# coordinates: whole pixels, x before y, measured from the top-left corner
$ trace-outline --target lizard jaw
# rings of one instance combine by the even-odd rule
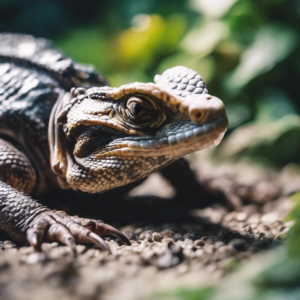
[[[95,157],[99,159],[103,157],[116,156],[120,157],[133,156],[140,156],[144,157],[151,156],[171,156],[169,155],[178,156],[182,156],[195,151],[218,145],[222,139],[226,131],[228,124],[227,119],[225,115],[222,115],[218,118],[210,122],[197,126],[191,123],[190,122],[189,127],[171,135],[165,136],[131,137],[126,137],[115,141],[99,150]]]
[[[184,125],[186,129],[175,135],[171,135],[159,138],[159,137],[144,136],[126,137],[114,140],[113,142],[99,149],[88,156],[81,158],[74,156],[76,162],[83,170],[89,165],[89,171],[101,174],[105,174],[107,171],[112,173],[125,172],[127,168],[135,168],[135,165],[139,166],[144,165],[144,169],[141,174],[140,170],[135,169],[134,173],[139,177],[143,177],[156,170],[159,166],[155,162],[160,160],[160,164],[167,164],[189,153],[199,150],[218,145],[222,139],[226,131],[228,123],[226,115],[222,115],[215,120],[198,126],[192,123]]]

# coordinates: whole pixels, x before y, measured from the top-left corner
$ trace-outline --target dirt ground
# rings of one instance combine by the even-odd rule
[[[159,174],[154,174],[139,186],[131,191],[127,200],[113,208],[109,206],[105,209],[115,212],[110,216],[105,214],[108,218],[120,222],[116,225],[131,240],[132,246],[121,245],[118,240],[106,237],[112,253],[103,252],[89,245],[77,245],[78,254],[75,258],[69,248],[55,243],[41,245],[43,253],[34,253],[32,248],[25,245],[16,245],[12,242],[0,238],[0,299],[41,299],[45,300],[58,298],[62,300],[77,299],[121,299],[125,300],[148,299],[153,295],[180,287],[199,287],[222,279],[238,265],[240,261],[244,261],[261,251],[265,251],[279,244],[292,224],[283,222],[292,205],[289,195],[297,191],[300,183],[299,172],[295,166],[289,165],[280,172],[256,166],[248,163],[230,164],[212,163],[208,156],[208,151],[189,158],[193,161],[192,166],[196,174],[196,180],[201,186],[200,190],[177,191],[182,196],[176,197],[176,190]]]

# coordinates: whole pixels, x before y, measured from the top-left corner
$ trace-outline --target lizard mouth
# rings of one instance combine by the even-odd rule
[[[204,149],[213,146],[217,146],[220,142],[228,126],[226,115],[222,115],[217,119],[202,125],[195,125],[191,123],[187,125],[181,130],[176,131],[176,133],[158,136],[134,137],[126,137],[115,141],[104,147],[95,153],[93,154],[98,158],[112,156],[151,156],[184,155],[194,151]]]
[[[99,147],[96,151],[84,157],[74,157],[77,163],[83,167],[90,161],[101,161],[105,162],[109,159],[123,160],[130,157],[138,158],[153,157],[180,157],[192,152],[218,145],[222,139],[226,131],[228,124],[227,116],[222,114],[216,119],[201,125],[196,125],[192,122],[186,123],[180,128],[173,133],[167,130],[159,135],[137,136],[127,136],[116,139],[104,146]]]

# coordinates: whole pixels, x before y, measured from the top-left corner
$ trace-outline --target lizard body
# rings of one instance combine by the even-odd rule
[[[20,192],[32,195],[42,194],[52,187],[70,188],[90,193],[100,193],[136,181],[165,166],[191,152],[217,145],[221,140],[227,128],[227,119],[223,103],[219,99],[209,95],[201,76],[194,71],[184,67],[174,67],[155,77],[155,83],[133,83],[114,88],[108,86],[106,80],[91,67],[76,63],[54,48],[48,41],[26,35],[0,34],[0,228],[10,235],[15,241],[27,241],[37,249],[42,241],[58,241],[75,249],[75,243],[94,243],[105,250],[109,248],[100,236],[110,234],[117,236],[128,244],[127,238],[114,228],[100,221],[72,217],[63,212],[52,211]]]

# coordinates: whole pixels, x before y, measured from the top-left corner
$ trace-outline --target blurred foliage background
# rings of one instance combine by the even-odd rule
[[[134,81],[152,82],[154,75],[176,65],[183,65],[193,68],[201,74],[208,86],[210,93],[219,97],[225,102],[230,122],[229,134],[237,129],[232,138],[228,138],[219,149],[219,157],[228,159],[239,160],[246,157],[279,167],[291,162],[300,162],[300,130],[298,85],[300,69],[300,51],[299,34],[300,0],[258,0],[254,1],[240,0],[167,0],[163,1],[153,0],[90,0],[86,2],[70,0],[0,0],[0,31],[23,32],[52,39],[56,45],[77,61],[95,65],[109,80],[111,84],[115,86]]]
[[[224,101],[229,116],[230,126],[227,136],[215,153],[217,158],[234,161],[248,160],[270,165],[278,169],[290,163],[300,164],[300,101],[299,97],[300,51],[300,0],[186,0],[142,0],[90,0],[86,2],[71,0],[0,0],[0,31],[21,32],[49,38],[69,56],[80,62],[92,64],[105,75],[113,86],[135,81],[149,82],[153,80],[154,75],[176,65],[184,65],[198,71],[204,79],[211,94],[216,95]],[[257,268],[256,274],[250,278],[241,274],[245,281],[239,283],[243,290],[234,296],[230,292],[231,286],[217,289],[213,287],[196,291],[182,290],[175,294],[167,296],[173,299],[264,299],[300,299],[299,280],[300,193],[295,198],[298,204],[291,214],[291,218],[297,220],[286,245],[276,253],[268,267],[263,270]],[[247,295],[243,294],[246,289]]]

